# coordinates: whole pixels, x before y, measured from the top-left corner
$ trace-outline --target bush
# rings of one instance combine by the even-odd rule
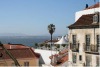
[[[35,47],[37,48],[39,46],[38,43],[35,43]]]
[[[67,46],[65,45],[67,44],[62,44],[63,47]]]

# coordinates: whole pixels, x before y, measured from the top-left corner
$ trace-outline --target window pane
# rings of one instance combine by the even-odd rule
[[[100,35],[97,35],[97,36],[96,40],[97,38],[96,42],[97,40],[97,45],[100,45]]]
[[[96,58],[96,66],[99,66],[100,62],[98,55]]]
[[[12,66],[15,66],[15,63],[12,63]]]
[[[86,56],[86,66],[90,66],[91,64],[91,56]]]
[[[24,66],[29,66],[29,62],[24,62]]]
[[[82,60],[82,56],[80,54],[79,58],[80,62]]]
[[[76,35],[72,35],[73,43],[73,45],[76,45]]]
[[[90,45],[90,35],[86,35],[86,45]]]
[[[93,22],[98,22],[98,18],[99,19],[97,14],[93,16]]]
[[[74,63],[76,63],[76,54],[72,54],[73,62]]]

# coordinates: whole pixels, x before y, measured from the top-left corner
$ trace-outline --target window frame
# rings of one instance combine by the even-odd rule
[[[82,55],[79,55],[79,60],[82,61]]]
[[[29,62],[27,60],[25,63],[24,61],[24,66],[29,66]]]
[[[77,54],[73,53],[72,56],[73,63],[77,63]]]
[[[77,36],[76,35],[72,35],[72,39],[73,45],[76,45],[77,41]]]
[[[96,44],[99,45],[100,45],[100,35],[96,35]]]
[[[91,38],[90,34],[86,34],[85,37],[85,42],[87,46],[89,46],[91,42]]]

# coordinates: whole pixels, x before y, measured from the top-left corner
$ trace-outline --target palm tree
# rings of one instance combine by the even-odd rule
[[[51,24],[49,25],[48,26],[48,30],[51,36],[51,46],[52,46],[52,36],[55,31],[55,25]],[[51,48],[52,48],[52,47],[51,47]]]
[[[48,30],[51,36],[51,56],[52,54],[52,36],[55,31],[55,25],[51,24],[49,25],[48,26]],[[52,58],[51,60],[51,65],[52,63]]]

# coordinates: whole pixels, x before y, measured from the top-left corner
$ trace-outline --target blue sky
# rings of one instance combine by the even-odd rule
[[[57,27],[56,28],[54,35],[63,35],[67,34],[68,29],[66,27],[71,24],[74,23],[74,19],[75,15],[74,17],[76,11],[83,10],[85,8],[85,4],[89,4],[89,6],[94,4],[94,0],[0,0],[0,33],[17,33],[29,35],[49,35],[47,28],[48,25],[52,23],[53,24]]]

